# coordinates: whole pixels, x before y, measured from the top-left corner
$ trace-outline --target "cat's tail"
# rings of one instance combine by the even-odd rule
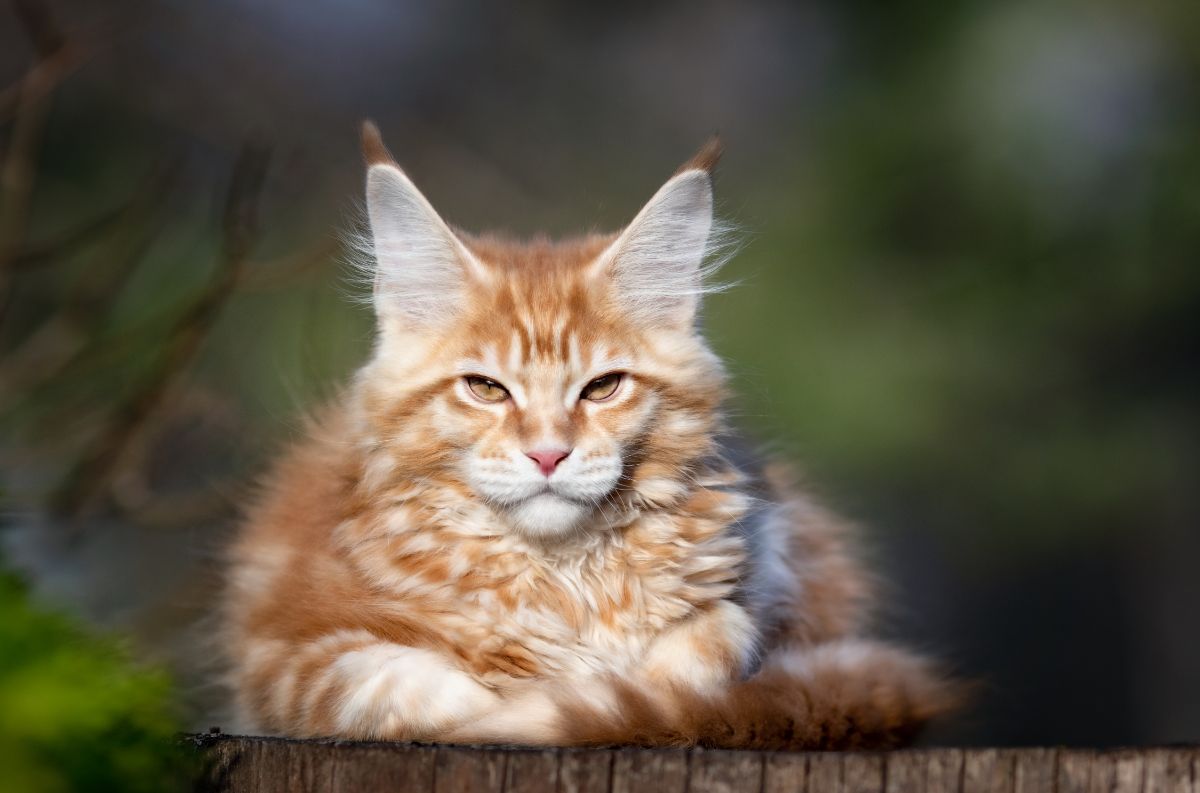
[[[600,709],[582,699],[558,702],[563,716],[561,742],[574,745],[593,745],[617,743],[763,749],[879,749],[907,744],[928,720],[956,709],[964,699],[965,687],[946,678],[927,659],[891,645],[858,639],[784,648],[772,652],[756,675],[715,696],[686,691],[644,689],[628,683],[614,684],[612,706]]]

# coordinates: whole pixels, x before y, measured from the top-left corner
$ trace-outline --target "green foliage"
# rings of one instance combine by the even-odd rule
[[[169,681],[161,671],[135,666],[117,641],[89,635],[67,617],[33,607],[21,583],[12,576],[0,572],[0,770],[6,792],[115,791],[134,793],[183,789],[189,776],[184,753],[179,749]]]

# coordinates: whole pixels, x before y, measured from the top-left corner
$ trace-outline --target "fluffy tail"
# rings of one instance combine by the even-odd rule
[[[964,687],[940,675],[928,660],[886,644],[861,640],[846,640],[775,650],[758,673],[715,697],[679,690],[654,692],[623,683],[615,684],[616,707],[600,712],[581,701],[560,701],[564,744],[578,745],[622,743],[755,749],[882,749],[907,744],[927,721],[955,709],[964,700]]]

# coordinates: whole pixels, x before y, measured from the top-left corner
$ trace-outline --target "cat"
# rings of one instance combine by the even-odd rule
[[[370,359],[270,472],[229,551],[222,635],[242,730],[290,736],[559,745],[619,743],[774,748],[886,747],[904,743],[924,722],[956,705],[957,690],[927,658],[862,636],[872,590],[844,525],[796,487],[779,464],[758,465],[731,439],[721,416],[727,375],[697,328],[697,314],[720,241],[713,219],[712,173],[721,151],[715,138],[679,169],[620,233],[521,243],[496,235],[473,236],[449,227],[391,157],[373,123],[362,128],[377,343]]]

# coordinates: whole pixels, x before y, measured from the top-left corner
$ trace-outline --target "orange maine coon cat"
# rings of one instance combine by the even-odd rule
[[[724,369],[697,329],[697,309],[721,242],[713,227],[711,172],[719,154],[715,140],[669,179],[622,232],[552,242],[467,234],[448,226],[387,153],[373,125],[363,128],[377,335],[373,355],[347,388],[310,422],[307,437],[284,454],[266,480],[230,551],[223,617],[240,729],[291,736],[572,745],[619,742],[777,748],[879,747],[897,744],[953,703],[953,690],[924,658],[862,635],[871,589],[840,524],[772,466],[758,466],[728,438],[720,411],[727,389]]]

